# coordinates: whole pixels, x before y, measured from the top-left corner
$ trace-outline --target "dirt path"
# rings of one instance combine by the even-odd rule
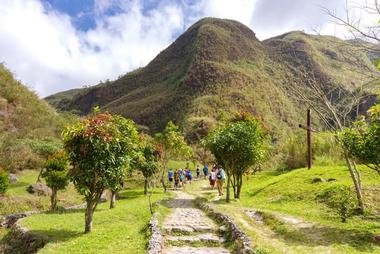
[[[203,211],[195,207],[194,202],[194,197],[181,191],[176,192],[177,197],[168,202],[168,205],[171,210],[171,212],[163,223],[164,235],[165,243],[163,253],[166,254],[186,254],[226,254],[231,252],[223,246],[225,239],[219,235],[219,226],[206,215]]]

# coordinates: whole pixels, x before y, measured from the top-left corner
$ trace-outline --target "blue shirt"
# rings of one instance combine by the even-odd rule
[[[169,171],[168,173],[168,177],[171,178],[173,178],[173,174],[174,175],[173,171]]]

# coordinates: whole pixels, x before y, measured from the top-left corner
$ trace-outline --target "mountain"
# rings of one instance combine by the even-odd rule
[[[129,73],[114,81],[110,81],[88,88],[72,90],[47,97],[46,100],[59,110],[68,111],[73,110],[83,114],[89,113],[92,107],[99,106],[104,110],[124,115],[149,128],[152,132],[161,130],[169,120],[173,120],[185,128],[186,133],[190,139],[197,139],[215,123],[236,111],[248,111],[261,118],[278,138],[298,126],[299,121],[304,121],[303,112],[305,108],[289,95],[288,88],[296,84],[302,86],[304,74],[317,75],[319,80],[332,86],[336,84],[346,84],[346,90],[353,90],[372,76],[380,74],[369,57],[369,53],[354,43],[329,36],[309,35],[298,31],[289,33],[263,41],[257,39],[254,32],[244,25],[236,21],[212,18],[205,18],[195,23],[166,49],[159,54],[146,66]]]
[[[35,168],[41,166],[45,158],[48,154],[61,148],[60,135],[63,125],[69,120],[56,112],[46,101],[39,99],[37,95],[32,92],[14,78],[11,72],[6,69],[4,65],[0,64],[0,168],[4,168],[11,171],[28,168]]]

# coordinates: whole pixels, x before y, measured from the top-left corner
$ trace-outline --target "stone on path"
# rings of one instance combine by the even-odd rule
[[[194,202],[194,197],[181,191],[180,191],[176,192],[177,198],[173,199],[168,202],[168,207],[170,208],[171,212],[165,219],[163,223],[164,234],[164,243],[163,254],[180,254],[184,253],[189,254],[226,254],[231,252],[223,246],[225,239],[219,235],[220,231],[220,227],[201,210],[195,207]]]
[[[184,246],[180,247],[171,247],[167,249],[164,249],[163,254],[228,254],[231,252],[226,249],[221,247],[193,247]]]

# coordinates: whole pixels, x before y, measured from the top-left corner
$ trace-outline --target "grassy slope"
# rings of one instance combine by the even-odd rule
[[[120,193],[123,199],[117,201],[116,208],[111,210],[108,203],[100,204],[97,209],[94,216],[93,231],[91,234],[83,234],[84,226],[84,211],[82,210],[76,212],[44,214],[34,215],[23,220],[21,224],[34,232],[47,236],[50,242],[38,253],[145,253],[146,244],[148,240],[149,232],[147,224],[150,219],[151,215],[149,211],[148,198],[143,195],[143,190],[141,188],[127,190]],[[166,196],[160,191],[156,190],[151,198],[153,202]]]
[[[30,184],[35,183],[38,175],[40,171],[32,170],[25,170],[17,174],[19,181],[16,183],[11,183],[7,191],[5,196],[0,197],[1,202],[0,205],[0,215],[23,212],[23,211],[38,210],[45,210],[49,208],[50,202],[50,197],[42,196],[36,196],[28,193],[26,189]],[[58,205],[61,206],[71,206],[71,205],[83,203],[83,199],[76,191],[73,185],[71,183],[67,189],[58,193]]]
[[[308,74],[314,73],[325,83],[333,86],[342,82],[347,89],[351,90],[379,74],[364,50],[351,43],[329,36],[314,36],[299,32],[292,32],[260,42],[249,28],[235,21],[210,18],[206,18],[199,21],[192,26],[171,45],[146,66],[128,74],[114,81],[103,83],[90,88],[64,92],[48,97],[48,101],[56,105],[61,100],[67,102],[72,98],[71,103],[66,103],[64,109],[77,109],[84,113],[88,113],[92,106],[96,104],[107,110],[118,113],[133,119],[139,124],[148,126],[153,131],[160,131],[168,120],[173,120],[182,125],[187,133],[202,120],[213,122],[221,120],[221,115],[243,110],[251,112],[261,117],[268,126],[272,128],[277,139],[294,129],[301,119],[299,103],[288,96],[284,90],[298,82],[301,88],[305,86],[304,76],[298,72],[305,67]]]
[[[277,176],[269,173],[262,173],[250,178],[244,184],[242,196],[240,201],[234,201],[229,204],[225,204],[224,200],[214,201],[215,205],[221,210],[231,215],[240,225],[252,237],[254,244],[270,253],[376,253],[380,250],[380,246],[376,246],[372,241],[372,235],[380,233],[379,212],[380,202],[379,198],[380,188],[380,176],[365,168],[361,168],[363,183],[366,195],[366,202],[373,214],[365,218],[358,216],[350,218],[347,223],[341,223],[338,214],[323,203],[317,200],[316,196],[328,188],[337,185],[345,185],[352,186],[349,174],[344,166],[329,166],[327,167],[315,167],[311,170],[301,169]],[[272,214],[291,215],[316,225],[310,229],[299,229],[290,224],[284,223],[272,217]],[[265,211],[268,216],[265,220],[265,225],[256,222],[249,218],[243,211],[247,208]],[[312,177],[334,178],[339,181],[328,183],[311,183]],[[206,182],[199,182],[191,187],[190,191],[200,194],[199,189]],[[201,193],[211,200],[215,199],[215,193],[208,190]]]

